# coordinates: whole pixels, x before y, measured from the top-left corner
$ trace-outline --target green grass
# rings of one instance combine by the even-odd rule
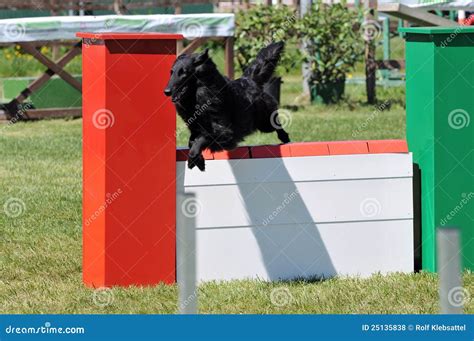
[[[21,213],[16,219],[0,212],[0,313],[176,313],[177,286],[158,286],[150,288],[116,288],[106,291],[95,292],[81,283],[81,120],[45,120],[41,121],[0,126],[0,202],[1,206],[11,198],[19,198]],[[438,311],[437,276],[432,274],[420,273],[409,275],[395,274],[388,276],[377,275],[368,279],[340,278],[323,281],[304,282],[300,281],[268,283],[257,281],[238,281],[223,283],[208,283],[199,287],[200,311],[204,313],[434,313]],[[343,103],[333,106],[310,106],[302,96],[299,78],[292,76],[285,79],[282,105],[291,112],[291,124],[288,129],[294,141],[354,139],[354,130],[358,139],[403,138],[405,133],[404,96],[403,89],[378,89],[380,103],[390,100],[389,109],[382,111],[364,104],[363,87],[353,86],[347,88],[347,96]],[[278,142],[274,134],[255,134],[245,142],[250,144]],[[474,276],[467,272],[464,276],[465,286],[472,292],[474,288]],[[187,137],[185,133],[179,137],[178,144],[184,145]],[[468,312],[474,312],[472,300],[467,307]]]

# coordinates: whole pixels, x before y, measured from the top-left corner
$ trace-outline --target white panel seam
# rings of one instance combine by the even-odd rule
[[[290,223],[281,223],[264,225],[262,224],[238,225],[224,226],[197,226],[195,230],[217,230],[222,229],[245,228],[256,228],[260,227],[264,228],[279,227],[283,226],[287,227],[294,226],[322,225],[342,224],[361,223],[383,222],[400,221],[412,221],[415,219],[412,217],[405,218],[380,219],[368,220],[362,220],[340,221],[314,222]]]
[[[193,185],[195,184],[187,185],[180,185],[180,187],[189,188],[213,187],[218,186],[226,186],[244,184],[260,183],[271,184],[297,183],[327,182],[352,181],[362,181],[379,180],[402,179],[410,179],[414,177],[409,175],[408,175],[406,176],[382,177],[357,178],[342,178],[338,179],[334,178],[321,180],[306,180],[284,181],[256,181],[258,180],[252,182],[248,181],[242,181],[237,183],[235,182],[229,182],[215,183],[203,185],[204,184]]]

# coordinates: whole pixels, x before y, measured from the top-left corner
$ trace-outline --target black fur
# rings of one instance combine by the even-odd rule
[[[188,165],[189,169],[197,166],[202,172],[205,168],[202,151],[207,148],[214,152],[224,150],[232,150],[248,135],[257,130],[268,133],[276,131],[279,139],[284,143],[290,142],[289,136],[280,125],[277,112],[278,106],[276,100],[270,95],[263,91],[263,85],[271,78],[284,47],[283,42],[271,44],[260,51],[256,58],[244,72],[244,76],[236,80],[230,80],[220,74],[213,61],[209,58],[207,50],[200,54],[184,55],[179,56],[172,67],[170,80],[165,90],[165,95],[170,96],[176,107],[178,113],[190,130]]]

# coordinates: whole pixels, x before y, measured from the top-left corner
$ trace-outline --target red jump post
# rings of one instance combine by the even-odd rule
[[[175,110],[171,102],[163,93],[169,77],[171,67],[176,57],[176,41],[183,37],[175,34],[77,33],[83,40],[83,254],[83,279],[85,284],[92,287],[138,285],[152,285],[160,282],[175,283],[175,266],[176,146],[175,137],[176,119]]]

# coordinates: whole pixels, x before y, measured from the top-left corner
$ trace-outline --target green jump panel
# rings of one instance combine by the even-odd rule
[[[474,121],[474,92],[474,27],[422,27],[420,28],[400,28],[406,39],[406,72],[407,138],[410,150],[421,171],[422,265],[425,270],[436,271],[436,226],[457,226],[461,228],[462,248],[462,262],[465,269],[474,270]]]
[[[31,94],[27,101],[31,101],[34,107],[39,109],[44,108],[57,108],[82,107],[82,96],[80,92],[71,86],[61,78],[54,76],[42,87]],[[3,94],[4,100],[8,101],[16,97],[27,85],[36,78],[25,77],[20,78],[5,78],[2,80],[3,86]],[[74,77],[79,81],[81,81],[81,76]]]

